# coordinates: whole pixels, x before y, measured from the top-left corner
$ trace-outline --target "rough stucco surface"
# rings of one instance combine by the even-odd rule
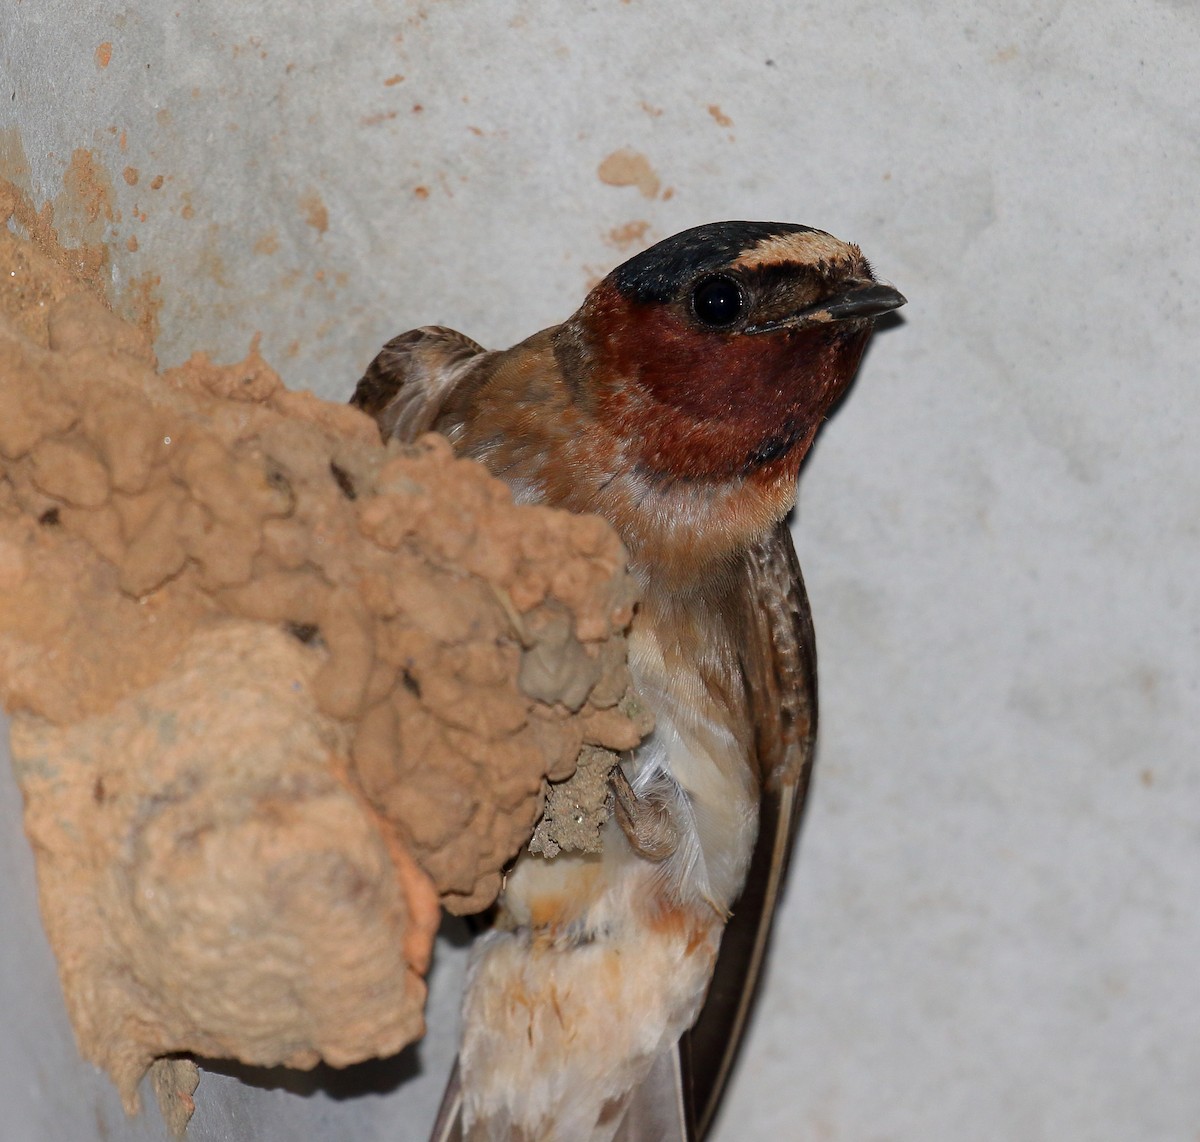
[[[354,3],[301,12],[286,4],[60,3],[16,6],[0,25],[4,166],[89,241],[113,237],[112,290],[149,326],[166,365],[204,346],[237,361],[255,332],[291,386],[342,398],[384,338],[414,324],[443,321],[490,345],[508,344],[568,314],[596,275],[651,240],[710,218],[769,217],[808,222],[857,242],[910,299],[902,324],[882,334],[805,470],[795,531],[817,618],[822,666],[822,733],[818,774],[764,996],[719,1138],[1186,1140],[1200,1122],[1198,777],[1200,466],[1193,433],[1200,260],[1194,214],[1200,14],[1189,4],[978,4],[777,3],[732,7],[605,3],[569,14],[550,2]],[[16,1138],[156,1137],[145,1117],[125,1127],[65,1040],[19,848],[5,885],[4,1010],[38,1013],[45,1035],[3,1040],[3,1094]],[[253,1089],[216,1075],[191,1127],[200,1138],[422,1138],[449,1055],[454,987],[448,973],[418,1077],[362,1099],[288,1096],[271,1077]],[[80,193],[82,147],[113,189],[111,222]],[[453,974],[462,948],[448,942],[436,962]]]

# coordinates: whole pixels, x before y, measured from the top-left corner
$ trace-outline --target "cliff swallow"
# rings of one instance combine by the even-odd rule
[[[878,316],[905,304],[897,290],[876,280],[859,249],[818,230],[794,224],[731,221],[700,226],[660,242],[609,273],[571,318],[503,352],[489,352],[452,330],[434,327],[407,332],[385,345],[360,382],[352,401],[377,419],[384,438],[412,439],[433,429],[509,483],[516,500],[602,515],[620,533],[642,593],[628,641],[635,690],[656,716],[654,732],[615,774],[616,807],[598,856],[519,857],[507,878],[496,927],[479,942],[469,973],[458,1062],[433,1137],[441,1142],[656,1142],[704,1138],[713,1118],[746,1022],[809,776],[816,725],[816,664],[810,609],[785,517],[793,505],[799,467],[826,413],[850,383]]]

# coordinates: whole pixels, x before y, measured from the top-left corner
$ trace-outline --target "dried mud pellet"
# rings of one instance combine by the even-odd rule
[[[314,679],[313,690],[319,708],[332,716],[346,719],[356,717],[361,710],[375,660],[374,638],[369,613],[355,594],[344,588],[332,593],[325,602],[318,620],[330,655]]]
[[[149,517],[146,523],[128,544],[120,565],[120,586],[127,594],[137,597],[147,594],[180,572],[187,558],[187,551],[177,531],[177,524],[183,503],[182,496],[165,496]]]
[[[397,718],[393,707],[388,701],[379,701],[367,709],[360,720],[352,745],[352,754],[357,774],[367,794],[374,799],[382,798],[398,778],[395,759],[400,747]]]
[[[40,444],[33,453],[33,480],[36,486],[44,492],[73,506],[91,508],[99,507],[107,501],[109,493],[108,471],[95,452],[83,439],[50,439]]]

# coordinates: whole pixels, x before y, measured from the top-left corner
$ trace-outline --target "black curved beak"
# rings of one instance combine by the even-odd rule
[[[762,333],[785,328],[800,328],[810,325],[852,319],[874,318],[903,306],[907,299],[891,285],[870,281],[855,281],[849,283],[842,291],[811,306],[784,317],[744,328],[746,333]]]

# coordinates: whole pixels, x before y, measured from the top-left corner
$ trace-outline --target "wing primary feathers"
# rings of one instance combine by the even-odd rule
[[[689,1091],[695,1142],[703,1140],[711,1129],[743,1039],[760,981],[774,917],[806,795],[814,747],[817,715],[815,644],[809,604],[787,524],[785,520],[747,556],[747,630],[761,635],[745,639],[742,662],[763,785],[758,836],[744,890],[725,929],[709,992],[697,1022],[681,1041],[685,1091]]]
[[[691,1142],[692,1138],[685,1102],[682,1068],[678,1045],[673,1044],[657,1056],[647,1077],[635,1091],[613,1142]]]
[[[772,928],[773,913],[783,880],[789,831],[781,824],[792,815],[791,796],[771,803],[773,809],[763,811],[761,843],[756,846],[745,891],[739,899],[726,926],[705,1005],[695,1025],[682,1039],[685,1068],[690,1079],[695,1141],[702,1142],[711,1129],[740,1050],[761,980],[762,969]]]
[[[461,1084],[459,1063],[456,1059],[447,1084],[429,1142],[463,1142]]]

